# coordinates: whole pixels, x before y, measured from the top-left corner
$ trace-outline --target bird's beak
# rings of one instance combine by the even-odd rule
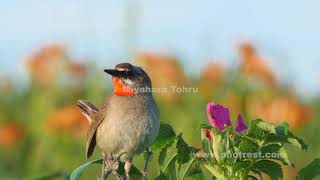
[[[124,73],[115,69],[105,69],[104,71],[112,76],[117,77],[119,77]]]

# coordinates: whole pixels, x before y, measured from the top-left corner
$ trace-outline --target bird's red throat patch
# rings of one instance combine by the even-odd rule
[[[120,96],[134,96],[135,92],[134,94],[134,89],[131,87],[125,85],[122,80],[114,77],[112,78],[113,82],[114,90],[114,94]]]

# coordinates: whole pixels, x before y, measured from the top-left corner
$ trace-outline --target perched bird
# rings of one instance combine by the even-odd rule
[[[113,95],[107,98],[99,109],[89,102],[79,100],[78,105],[90,123],[89,129],[87,135],[86,154],[87,158],[91,157],[96,144],[102,151],[103,161],[102,179],[106,179],[111,172],[120,179],[123,178],[115,172],[118,168],[119,160],[125,162],[125,173],[128,180],[130,178],[129,174],[132,160],[134,156],[141,153],[147,149],[147,156],[143,174],[145,177],[150,152],[149,148],[157,136],[159,131],[160,124],[159,117],[159,112],[151,91],[152,87],[150,78],[144,70],[138,66],[134,66],[128,63],[117,64],[114,69],[107,69],[104,71],[112,76],[114,91]]]

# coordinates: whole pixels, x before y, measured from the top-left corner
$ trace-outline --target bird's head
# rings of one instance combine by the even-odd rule
[[[114,90],[114,94],[122,96],[132,96],[136,94],[137,92],[138,94],[137,89],[142,88],[151,88],[151,81],[149,77],[145,71],[141,68],[137,66],[135,66],[129,63],[121,63],[117,65],[116,65],[114,69],[105,69],[104,71],[112,76]]]

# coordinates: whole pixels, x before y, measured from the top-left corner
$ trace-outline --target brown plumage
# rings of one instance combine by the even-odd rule
[[[96,143],[102,151],[104,161],[103,178],[107,177],[112,170],[116,176],[117,165],[114,165],[114,159],[126,162],[125,171],[128,179],[132,158],[146,149],[148,149],[157,136],[160,126],[158,109],[151,92],[151,81],[147,74],[140,67],[134,66],[128,63],[117,64],[116,69],[108,69],[104,71],[112,76],[114,87],[114,95],[107,98],[99,109],[89,102],[82,101],[78,101],[78,105],[90,123],[89,129],[87,135],[86,154],[87,158],[92,157]],[[142,88],[146,88],[150,91],[140,91]]]

